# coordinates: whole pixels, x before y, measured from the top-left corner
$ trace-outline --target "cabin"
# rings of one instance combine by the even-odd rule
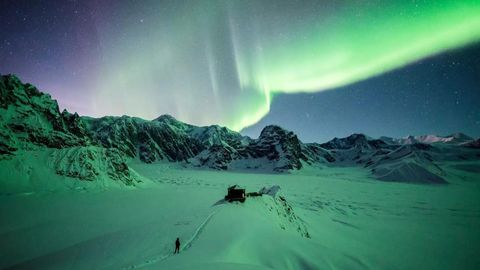
[[[225,200],[229,202],[235,201],[239,201],[243,203],[245,201],[246,197],[245,193],[245,189],[240,188],[238,185],[233,185],[228,188],[228,192],[226,196],[225,195]]]

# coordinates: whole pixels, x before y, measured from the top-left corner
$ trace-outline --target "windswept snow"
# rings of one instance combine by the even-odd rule
[[[144,178],[150,181],[148,186],[128,190],[112,189],[104,191],[39,192],[29,195],[0,196],[0,232],[2,239],[0,246],[0,268],[21,269],[241,269],[476,269],[480,262],[476,253],[480,246],[480,180],[477,173],[463,171],[453,166],[444,166],[449,173],[451,185],[434,186],[379,182],[368,178],[368,174],[359,168],[314,168],[290,174],[255,174],[184,169],[180,164],[163,163],[149,164],[134,162],[129,165]],[[240,184],[250,191],[258,191],[265,187],[277,186],[274,197],[267,195],[249,198],[243,203],[215,204],[232,184]],[[173,255],[175,237],[183,242],[180,255]]]

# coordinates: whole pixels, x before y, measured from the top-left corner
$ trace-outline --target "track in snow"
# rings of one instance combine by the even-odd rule
[[[198,237],[216,212],[212,212],[197,228],[190,239],[186,242],[180,250],[182,252],[189,249],[191,247],[193,243]],[[136,269],[144,267],[164,260],[174,255],[172,254],[166,254],[153,258],[152,258],[141,263],[132,265],[123,269]]]

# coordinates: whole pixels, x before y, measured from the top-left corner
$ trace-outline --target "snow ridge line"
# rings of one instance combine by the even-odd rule
[[[216,212],[212,212],[197,228],[193,235],[181,249],[181,251],[183,251],[191,247],[193,241],[197,239],[199,235],[204,229],[212,217]]]
[[[183,251],[188,249],[192,246],[193,242],[197,239],[200,234],[204,229],[213,216],[216,212],[216,211],[208,215],[206,219],[199,225],[192,236],[180,250]],[[148,260],[138,264],[132,265],[123,269],[136,269],[141,268],[154,263],[162,261],[172,256],[172,254],[168,254],[154,258]]]

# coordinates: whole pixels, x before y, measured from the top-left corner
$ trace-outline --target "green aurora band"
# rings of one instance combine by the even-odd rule
[[[131,35],[138,38],[134,46],[107,33],[109,29],[99,30],[99,37],[105,37],[104,44],[117,44],[121,49],[105,53],[110,67],[112,62],[118,68],[103,68],[102,80],[107,77],[107,83],[98,81],[99,101],[112,100],[112,93],[120,91],[111,104],[123,104],[121,108],[105,107],[100,109],[121,111],[152,119],[161,112],[170,112],[182,120],[200,125],[218,123],[237,131],[256,123],[269,112],[272,99],[276,94],[287,93],[316,92],[333,89],[367,79],[404,66],[427,57],[480,41],[480,1],[383,1],[367,4],[353,2],[343,5],[339,4],[320,12],[309,5],[296,9],[292,6],[273,8],[267,3],[240,2],[211,2],[189,8],[170,10],[173,14],[168,23],[157,21],[146,28],[127,27]],[[141,90],[143,98],[132,98],[128,89]],[[149,40],[139,45],[142,41],[141,34],[148,34]],[[148,100],[149,93],[157,95],[156,101]],[[293,15],[288,13],[291,9],[296,10]],[[174,38],[168,35],[174,29]]]

